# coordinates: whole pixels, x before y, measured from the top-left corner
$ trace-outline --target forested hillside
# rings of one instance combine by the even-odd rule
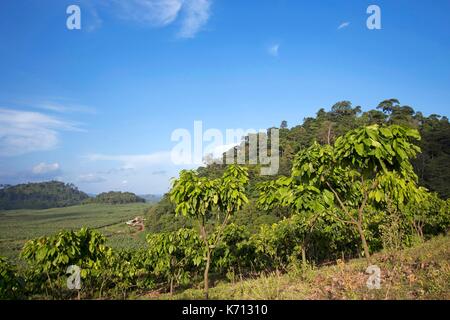
[[[87,194],[78,190],[76,186],[72,184],[67,184],[57,181],[52,181],[48,182],[34,183],[21,184],[13,186],[4,186],[0,191],[0,210],[17,209],[44,209],[48,208],[69,206],[79,204],[88,198]]]
[[[106,192],[98,194],[95,198],[90,198],[85,201],[85,203],[94,203],[115,204],[138,203],[143,203],[147,201],[133,193],[127,192],[121,192],[109,191],[111,192]]]
[[[235,218],[238,223],[246,225],[253,230],[258,230],[258,225],[275,222],[288,215],[287,209],[274,208],[268,211],[257,210],[253,201],[258,195],[256,188],[257,183],[268,180],[273,180],[283,176],[289,176],[292,166],[292,161],[298,152],[311,146],[315,141],[322,145],[333,144],[338,137],[353,129],[373,124],[396,124],[418,130],[422,138],[418,143],[421,149],[421,153],[411,160],[419,180],[419,185],[426,187],[429,191],[437,193],[441,198],[446,199],[450,197],[450,165],[450,123],[447,117],[434,114],[427,116],[409,106],[401,105],[397,99],[390,99],[381,102],[376,108],[363,112],[361,106],[354,106],[348,101],[341,101],[332,106],[330,112],[320,108],[315,117],[304,118],[303,123],[289,128],[287,121],[281,121],[280,130],[280,168],[278,176],[264,177],[259,176],[259,166],[248,166],[250,178],[248,189],[250,196],[250,204],[240,211]],[[159,231],[176,230],[182,226],[191,226],[190,222],[182,217],[174,218],[174,208],[166,195],[149,213],[149,226],[152,231]],[[226,166],[217,164],[212,164],[198,169],[200,176],[214,178],[222,174]],[[241,146],[245,148],[245,138]]]

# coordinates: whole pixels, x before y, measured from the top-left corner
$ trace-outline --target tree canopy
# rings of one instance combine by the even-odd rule
[[[106,192],[98,194],[95,198],[91,198],[85,202],[92,203],[117,204],[138,203],[143,203],[147,201],[145,199],[140,197],[133,193],[129,192],[123,192],[109,191],[111,192]]]
[[[80,204],[85,200],[89,198],[87,194],[77,189],[76,185],[55,181],[21,184],[13,186],[6,186],[0,190],[0,209],[8,210],[9,209],[43,209],[57,207],[62,207]]]
[[[421,149],[413,143],[421,138],[415,129],[409,129],[396,125],[386,126],[373,125],[352,130],[337,139],[333,146],[327,145],[322,146],[317,143],[297,154],[293,162],[292,174],[289,178],[283,177],[273,182],[263,183],[260,187],[260,193],[258,202],[262,207],[271,209],[275,205],[290,207],[294,213],[303,213],[309,210],[318,213],[329,206],[332,213],[336,206],[341,214],[334,218],[355,227],[361,238],[366,257],[370,258],[369,247],[366,240],[364,223],[367,207],[371,204],[376,205],[388,199],[395,199],[396,204],[402,204],[420,192],[416,184],[417,178],[410,161]]]

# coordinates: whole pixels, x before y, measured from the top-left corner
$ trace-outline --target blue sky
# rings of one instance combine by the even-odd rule
[[[394,97],[426,114],[435,113],[448,116],[450,96],[450,1],[380,1],[344,0],[310,1],[287,0],[150,0],[110,1],[20,0],[0,2],[0,184],[56,179],[77,184],[83,191],[95,193],[111,190],[120,190],[141,193],[162,193],[168,190],[169,180],[181,168],[170,163],[166,155],[176,144],[169,139],[176,128],[192,129],[194,120],[202,120],[204,128],[249,128],[260,129],[279,125],[282,119],[294,126],[321,108],[328,108],[337,101],[348,100],[367,109],[374,107],[383,99]],[[368,30],[366,7],[376,3],[381,9],[382,30]],[[73,3],[81,8],[81,30],[68,30],[66,8]]]

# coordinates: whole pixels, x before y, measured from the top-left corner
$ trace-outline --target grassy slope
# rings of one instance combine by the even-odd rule
[[[100,204],[93,204],[41,210],[14,210],[0,211],[0,256],[6,256],[13,259],[16,259],[25,241],[37,237],[56,233],[63,229],[69,230],[76,230],[82,227],[88,227],[97,229],[108,237],[109,244],[115,247],[126,247],[137,246],[145,242],[143,233],[133,237],[131,229],[123,223],[137,216],[142,216],[145,209],[151,206],[149,204],[137,203],[135,204],[114,205]]]
[[[250,280],[246,280],[234,283],[220,283],[210,289],[210,299],[289,299],[293,300],[300,299],[445,299],[450,300],[450,236],[445,237],[441,236],[415,247],[400,251],[375,253],[373,263],[379,266],[381,270],[381,289],[367,290],[366,282],[369,276],[365,272],[367,265],[366,260],[362,259],[353,260],[346,262],[338,261],[335,265],[323,267],[303,272],[294,270],[283,275],[275,273]],[[197,289],[190,289],[174,295],[173,299],[203,299],[202,289]],[[165,294],[158,297],[164,299],[172,297]]]

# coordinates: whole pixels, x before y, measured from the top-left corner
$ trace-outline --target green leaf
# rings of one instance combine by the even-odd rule
[[[358,143],[360,144],[356,144],[355,147],[355,149],[359,156],[362,156],[360,157],[364,156],[364,144]]]

